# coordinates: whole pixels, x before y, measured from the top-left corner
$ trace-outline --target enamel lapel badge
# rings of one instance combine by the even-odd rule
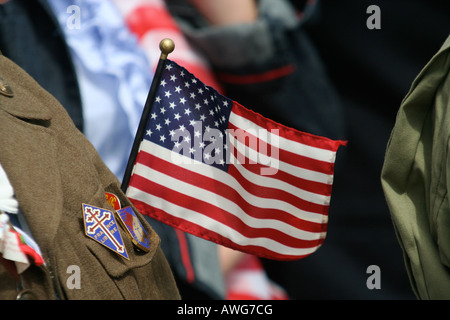
[[[105,196],[107,200],[107,202],[115,209],[113,210],[118,210],[121,208],[121,204],[119,199],[115,194],[107,192],[105,192]]]
[[[117,211],[121,221],[125,227],[134,245],[145,252],[148,252],[150,249],[150,240],[148,235],[146,231],[130,206],[121,209]]]
[[[86,235],[96,241],[125,258],[129,259],[124,243],[114,216],[113,212],[108,210],[86,204],[83,204],[83,215]]]

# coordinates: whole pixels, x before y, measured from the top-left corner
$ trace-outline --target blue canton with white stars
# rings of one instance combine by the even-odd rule
[[[232,100],[219,94],[215,89],[204,84],[184,68],[172,61],[167,60],[164,67],[148,121],[144,138],[150,141],[175,152],[226,171],[229,167],[226,160],[229,149],[227,144],[226,133],[229,118],[233,103]]]

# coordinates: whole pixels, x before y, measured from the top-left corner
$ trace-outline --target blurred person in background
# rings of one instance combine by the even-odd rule
[[[20,0],[16,0],[1,11],[5,22],[0,42],[9,56],[15,58],[46,87],[66,103],[69,112],[76,122],[78,127],[89,136],[100,153],[119,178],[127,159],[125,149],[131,139],[130,133],[144,103],[144,93],[150,77],[141,72],[148,70],[147,65],[155,66],[155,61],[150,60],[160,39],[154,35],[162,31],[175,39],[185,51],[174,59],[197,73],[202,80],[220,90],[220,86],[208,69],[204,59],[188,46],[161,1],[114,1],[123,16],[123,21],[109,1],[37,1],[32,4]],[[223,287],[220,270],[217,266],[217,249],[215,245],[178,231],[155,221],[150,222],[163,239],[162,247],[172,267],[183,298],[207,297],[218,298],[230,297]],[[265,277],[259,268],[259,283],[268,284],[267,291],[257,293],[264,298],[285,297]],[[317,66],[309,45],[307,49],[309,75],[314,76]],[[303,121],[304,124],[310,124],[318,130],[321,126],[320,110],[310,109],[316,113],[313,120]],[[330,94],[328,85],[321,84],[322,79],[318,76],[313,87],[324,95]],[[272,67],[283,73],[292,73],[293,65],[283,63]],[[283,17],[269,6],[267,10],[276,21]],[[34,52],[23,50],[29,43],[40,44]],[[142,46],[150,61],[146,62],[138,44]],[[114,135],[121,135],[120,143],[115,143]],[[309,81],[301,80],[302,86],[308,86]],[[317,95],[309,95],[306,99],[316,99]],[[130,36],[129,30],[135,32],[136,38]],[[74,20],[79,13],[79,25]],[[328,122],[338,126],[338,120]],[[41,66],[49,65],[51,72]],[[289,91],[296,90],[296,86],[290,86]],[[288,119],[290,115],[286,114],[281,119]],[[270,25],[271,18],[263,25]],[[290,20],[291,27],[297,24]],[[277,32],[270,36],[278,36]],[[124,22],[130,29],[125,28]]]
[[[346,1],[345,6],[329,0],[321,0],[316,16],[306,28],[317,47],[341,98],[347,120],[348,145],[337,168],[339,176],[334,187],[334,199],[330,211],[330,231],[327,245],[315,256],[299,265],[297,271],[303,283],[309,288],[310,292],[297,292],[300,298],[307,296],[331,298],[366,299],[415,299],[407,276],[403,255],[396,237],[387,205],[381,188],[380,175],[388,140],[400,105],[417,74],[441,46],[447,37],[450,26],[450,4],[445,1]],[[367,268],[373,265],[379,267],[379,286],[374,288],[370,284],[372,274]],[[309,272],[311,278],[301,277]],[[327,265],[334,266],[327,273]]]

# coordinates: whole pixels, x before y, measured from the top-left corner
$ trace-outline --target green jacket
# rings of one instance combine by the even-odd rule
[[[450,204],[448,194],[450,183],[450,158],[448,153],[450,146],[450,36],[438,52],[418,75],[400,107],[387,149],[381,176],[382,185],[399,241],[404,253],[406,265],[415,295],[421,299],[450,299]]]

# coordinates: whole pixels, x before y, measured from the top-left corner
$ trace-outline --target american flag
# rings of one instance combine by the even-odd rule
[[[333,179],[335,155],[339,146],[345,143],[305,133],[283,126],[247,109],[204,84],[184,68],[172,61],[167,60],[161,76],[127,189],[127,195],[140,212],[181,230],[228,247],[262,257],[280,260],[292,260],[304,257],[314,252],[324,241],[327,229],[328,213]]]

